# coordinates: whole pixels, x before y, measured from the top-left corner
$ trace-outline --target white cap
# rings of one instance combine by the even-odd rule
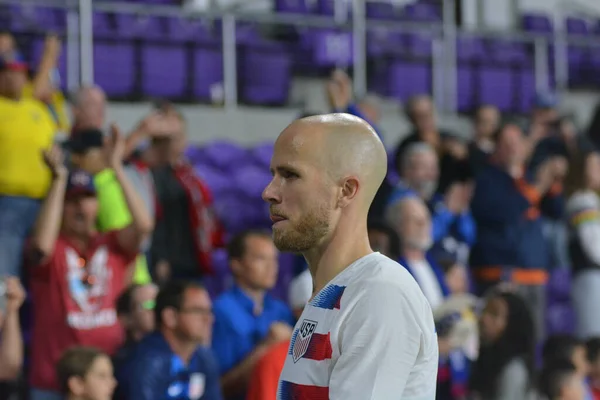
[[[290,282],[289,291],[289,304],[292,309],[296,309],[303,308],[312,296],[313,288],[313,284],[312,277],[309,270],[307,269],[297,276]]]

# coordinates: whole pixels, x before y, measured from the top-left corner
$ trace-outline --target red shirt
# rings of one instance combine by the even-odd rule
[[[252,374],[246,398],[246,400],[276,400],[279,380],[287,356],[290,343],[289,341],[285,341],[271,347],[268,351],[257,363]]]
[[[63,237],[59,237],[56,243],[54,252],[44,264],[31,267],[31,289],[34,308],[34,319],[31,349],[32,358],[30,382],[33,387],[40,389],[58,390],[54,368],[62,353],[68,348],[75,345],[92,346],[112,355],[123,342],[123,331],[118,322],[115,307],[115,302],[123,287],[127,266],[134,261],[136,254],[125,254],[117,242],[117,231],[105,234],[98,234],[91,243],[87,252],[83,255]],[[91,278],[85,284],[86,276]]]

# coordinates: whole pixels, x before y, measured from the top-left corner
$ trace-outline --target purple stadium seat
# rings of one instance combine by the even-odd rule
[[[213,269],[216,275],[221,277],[226,275],[230,272],[228,256],[226,249],[221,248],[213,250],[211,255],[212,259]]]
[[[519,109],[516,111],[523,113],[529,113],[531,110],[536,91],[535,82],[535,76],[534,72],[533,67],[527,68],[521,71],[519,78]]]
[[[526,47],[521,43],[503,39],[489,40],[488,45],[489,62],[494,65],[510,65],[508,64],[517,65],[527,64],[530,60]]]
[[[397,16],[394,6],[391,2],[378,1],[376,2],[366,2],[366,17],[369,19],[394,20]]]
[[[408,62],[397,60],[391,62],[387,79],[389,90],[389,95],[394,98],[401,100],[406,100],[412,96],[422,94],[427,94],[431,93],[431,66],[427,63]]]
[[[436,22],[441,20],[441,15],[439,6],[432,4],[427,3],[415,2],[416,3],[409,4],[404,7],[403,19],[418,22]]]
[[[306,0],[276,0],[275,5],[275,11],[282,13],[309,13],[309,8]]]
[[[115,14],[115,23],[117,34],[120,38],[132,38],[153,39],[162,39],[166,34],[165,24],[163,19],[159,17],[147,16],[139,16],[132,14]]]
[[[188,41],[193,40],[208,39],[212,36],[210,30],[206,25],[205,21],[197,19],[191,19],[175,17],[165,18],[166,32],[166,37],[171,41]]]
[[[480,38],[472,36],[460,36],[457,41],[457,57],[459,62],[467,62],[480,61],[484,60],[487,56],[487,50],[485,46],[484,41]]]
[[[385,27],[379,27],[375,26],[367,30],[367,56],[379,57],[387,54],[401,56],[407,54],[405,37],[402,33],[391,31]]]
[[[335,0],[317,0],[316,5],[314,11],[319,14],[329,16],[335,16]],[[352,7],[350,4],[343,2],[340,3],[344,6],[344,14],[347,18],[351,18]]]
[[[185,157],[191,164],[195,165],[204,163],[204,151],[203,147],[194,145],[190,145],[190,146],[186,148],[184,153]]]
[[[264,40],[258,40],[253,43],[248,42],[240,48],[240,62],[238,71],[241,87],[240,97],[243,102],[259,105],[282,105],[287,102],[291,78],[292,60],[286,49],[285,45],[273,42],[268,42]]]
[[[547,331],[547,335],[560,334],[571,334],[575,325],[575,315],[573,310],[570,305],[565,303],[566,304],[556,304],[552,305],[548,308],[546,317]]]
[[[115,30],[111,22],[112,15],[107,13],[94,11],[92,16],[93,32],[95,38],[103,38],[114,37],[115,34]]]
[[[572,17],[568,17],[566,20],[566,29],[568,34],[577,35],[586,35],[590,33],[590,28],[587,21],[585,19]]]
[[[193,67],[195,72],[193,86],[193,94],[195,98],[202,100],[211,100],[213,90],[217,87],[222,87],[223,81],[223,66],[222,45],[217,39],[204,39],[196,42],[193,54]]]
[[[589,61],[589,71],[591,72],[589,75],[593,84],[600,85],[600,75],[596,72],[600,70],[600,47],[595,46],[591,49]]]
[[[583,85],[589,82],[589,78],[586,73],[586,66],[589,56],[589,46],[578,46],[575,44],[568,46],[567,52],[569,79],[569,85]]]
[[[482,67],[477,77],[478,86],[480,91],[479,94],[479,102],[483,104],[490,104],[495,105],[503,112],[511,111],[513,107],[513,75],[510,68],[486,66]]]
[[[249,167],[242,168],[236,171],[233,177],[234,184],[240,192],[248,199],[260,200],[263,191],[271,180],[271,174],[266,170],[262,168],[249,166]]]
[[[248,164],[248,159],[251,158],[249,152],[244,148],[233,142],[222,140],[218,140],[207,144],[204,151],[206,157],[205,162],[223,171],[231,171],[235,170],[237,166],[244,164]]]
[[[526,14],[522,16],[522,25],[524,30],[529,32],[542,33],[547,34],[552,33],[554,29],[551,19],[547,15],[535,14]]]
[[[475,88],[474,86],[475,72],[473,67],[465,65],[459,65],[457,71],[457,104],[459,112],[467,112],[472,110],[476,106],[474,94]]]
[[[215,200],[214,204],[215,212],[225,229],[230,234],[235,234],[249,227],[249,223],[255,212],[247,206],[247,202],[240,193],[232,192],[219,197],[215,196]]]
[[[549,280],[547,284],[547,292],[548,298],[550,303],[555,302],[565,302],[570,300],[571,284],[571,274],[569,268],[560,268],[562,269],[557,269],[551,272]]]
[[[209,166],[201,164],[198,164],[194,166],[194,170],[210,189],[213,196],[217,199],[230,193],[236,189],[231,178],[222,172]]]
[[[353,55],[353,50],[352,37],[351,33],[345,32],[339,32],[328,30],[317,30],[309,32],[312,42],[312,62],[319,67],[346,67],[352,65]]]
[[[187,69],[185,48],[181,45],[173,43],[148,43],[141,47],[141,61],[143,66],[141,73],[142,94],[149,96],[170,99],[182,98],[186,92],[187,84]]]
[[[42,7],[31,4],[25,4],[21,5],[9,5],[8,12],[10,16],[8,29],[13,32],[48,32],[63,33],[66,27],[66,19],[64,11],[46,7]]]
[[[271,159],[273,154],[273,150],[274,146],[273,142],[267,142],[254,146],[251,151],[251,155],[254,161],[257,166],[264,169],[268,172],[270,165]]]
[[[416,33],[406,34],[406,39],[408,51],[412,56],[417,57],[423,57],[428,58],[432,56],[433,41],[434,35],[433,33],[425,32],[420,32]]]
[[[94,80],[99,86],[103,88],[109,97],[120,97],[130,95],[133,91],[135,80],[135,76],[134,49],[130,43],[104,43],[99,40],[95,40],[93,49],[94,57]]]

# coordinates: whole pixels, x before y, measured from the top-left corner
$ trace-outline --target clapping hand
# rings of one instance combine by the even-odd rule
[[[55,145],[51,149],[43,151],[43,158],[44,162],[48,167],[55,178],[62,177],[67,177],[68,171],[64,163],[64,156],[59,146]]]
[[[125,140],[121,131],[119,127],[113,122],[110,127],[110,139],[108,147],[108,155],[110,164],[112,168],[118,167],[122,165],[123,160],[125,153],[126,146],[125,145]]]
[[[26,293],[18,278],[14,277],[8,277],[5,279],[6,289],[6,296],[7,300],[6,305],[6,309],[7,313],[18,312],[26,297]]]
[[[352,100],[352,81],[345,71],[337,69],[332,75],[330,79],[327,83],[327,94],[330,105],[334,110],[345,111]]]

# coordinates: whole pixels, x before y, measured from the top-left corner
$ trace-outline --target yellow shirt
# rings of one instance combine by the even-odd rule
[[[70,131],[70,124],[69,117],[67,113],[66,101],[61,91],[57,89],[53,91],[50,100],[50,104],[46,105],[50,110],[52,116],[58,127],[57,130],[63,133],[68,134]],[[33,86],[31,82],[28,82],[23,89],[22,95],[26,98],[33,98]]]
[[[44,104],[36,100],[24,98],[17,102],[0,96],[0,195],[19,196],[34,198],[44,198],[51,183],[51,173],[43,161],[42,150],[51,148],[56,130],[56,125]]]

